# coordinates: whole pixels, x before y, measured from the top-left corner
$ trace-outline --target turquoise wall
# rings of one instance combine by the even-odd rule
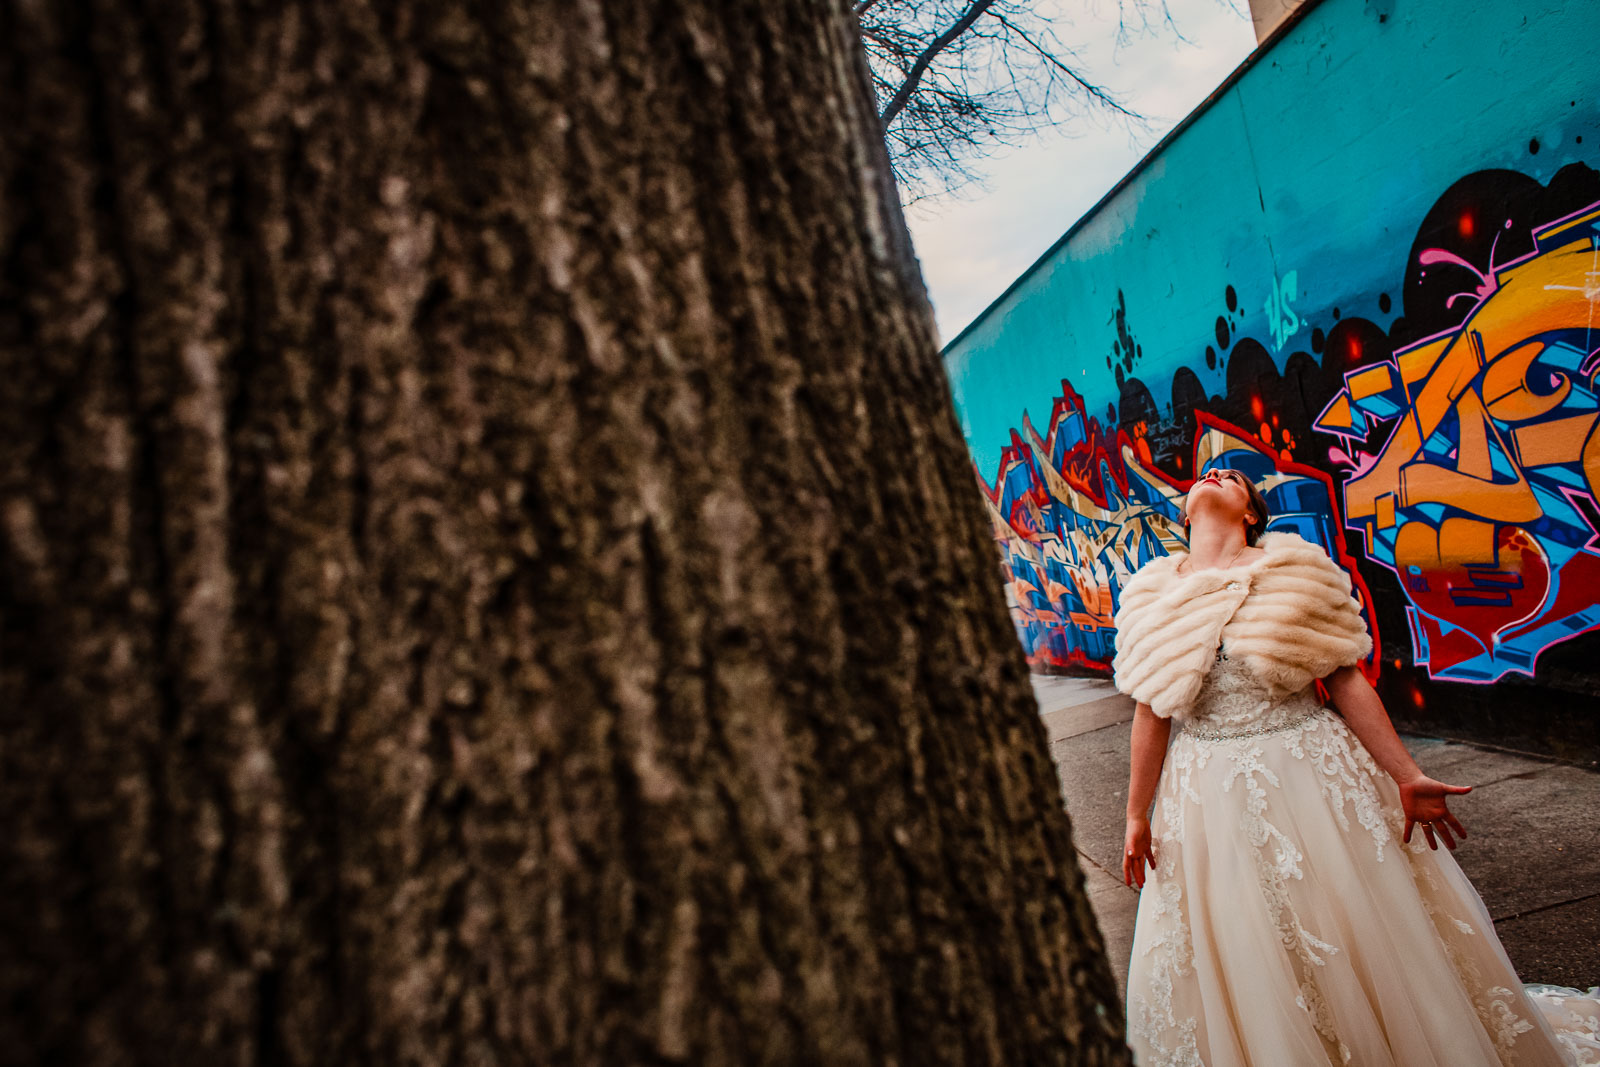
[[[1587,3],[1534,5],[1462,0],[1323,0],[1251,62],[945,350],[959,414],[1010,564],[1017,627],[1035,665],[1105,666],[1111,651],[1109,621],[1122,580],[1148,558],[1182,543],[1175,505],[1196,470],[1219,462],[1253,468],[1286,527],[1316,538],[1350,568],[1387,650],[1369,669],[1414,670],[1421,682],[1486,683],[1514,675],[1535,679],[1540,655],[1600,626],[1600,569],[1596,384],[1600,262],[1595,252],[1600,215],[1599,6]]]

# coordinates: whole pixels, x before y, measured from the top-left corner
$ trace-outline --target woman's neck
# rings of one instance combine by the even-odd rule
[[[1185,570],[1191,570],[1224,567],[1236,560],[1244,553],[1247,544],[1244,531],[1241,527],[1208,525],[1191,527],[1188,559]]]

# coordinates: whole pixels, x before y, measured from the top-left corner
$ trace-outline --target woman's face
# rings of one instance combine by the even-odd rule
[[[1185,512],[1192,522],[1200,513],[1208,513],[1229,522],[1243,522],[1250,509],[1247,475],[1229,468],[1210,468],[1191,488],[1186,499]]]

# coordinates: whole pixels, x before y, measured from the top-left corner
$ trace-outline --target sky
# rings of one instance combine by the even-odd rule
[[[939,201],[913,204],[906,215],[944,343],[950,341],[1125,175],[1172,127],[1202,102],[1256,46],[1245,0],[1166,0],[1177,30],[1160,28],[1117,45],[1116,0],[1047,0],[1040,8],[1054,7],[1057,38],[1078,49],[1080,66],[1147,121],[1143,129],[1107,120],[1083,120],[1039,135],[1028,143],[978,163],[986,180]]]

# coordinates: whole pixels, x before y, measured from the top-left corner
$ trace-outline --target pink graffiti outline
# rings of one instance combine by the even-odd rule
[[[1595,505],[1596,501],[1593,495],[1585,491],[1561,484],[1558,489],[1582,520],[1591,530],[1590,536],[1580,549],[1600,556],[1600,530],[1591,523],[1585,510],[1577,506],[1578,500],[1585,500],[1591,505]]]
[[[1509,218],[1500,232],[1496,234],[1491,246],[1487,273],[1476,268],[1473,264],[1457,254],[1444,249],[1436,248],[1425,249],[1418,256],[1419,263],[1423,265],[1445,264],[1463,267],[1479,279],[1480,284],[1471,292],[1464,291],[1453,294],[1446,302],[1447,309],[1452,307],[1459,298],[1466,296],[1472,297],[1480,304],[1498,289],[1498,278],[1495,260],[1499,238],[1513,225]]]

